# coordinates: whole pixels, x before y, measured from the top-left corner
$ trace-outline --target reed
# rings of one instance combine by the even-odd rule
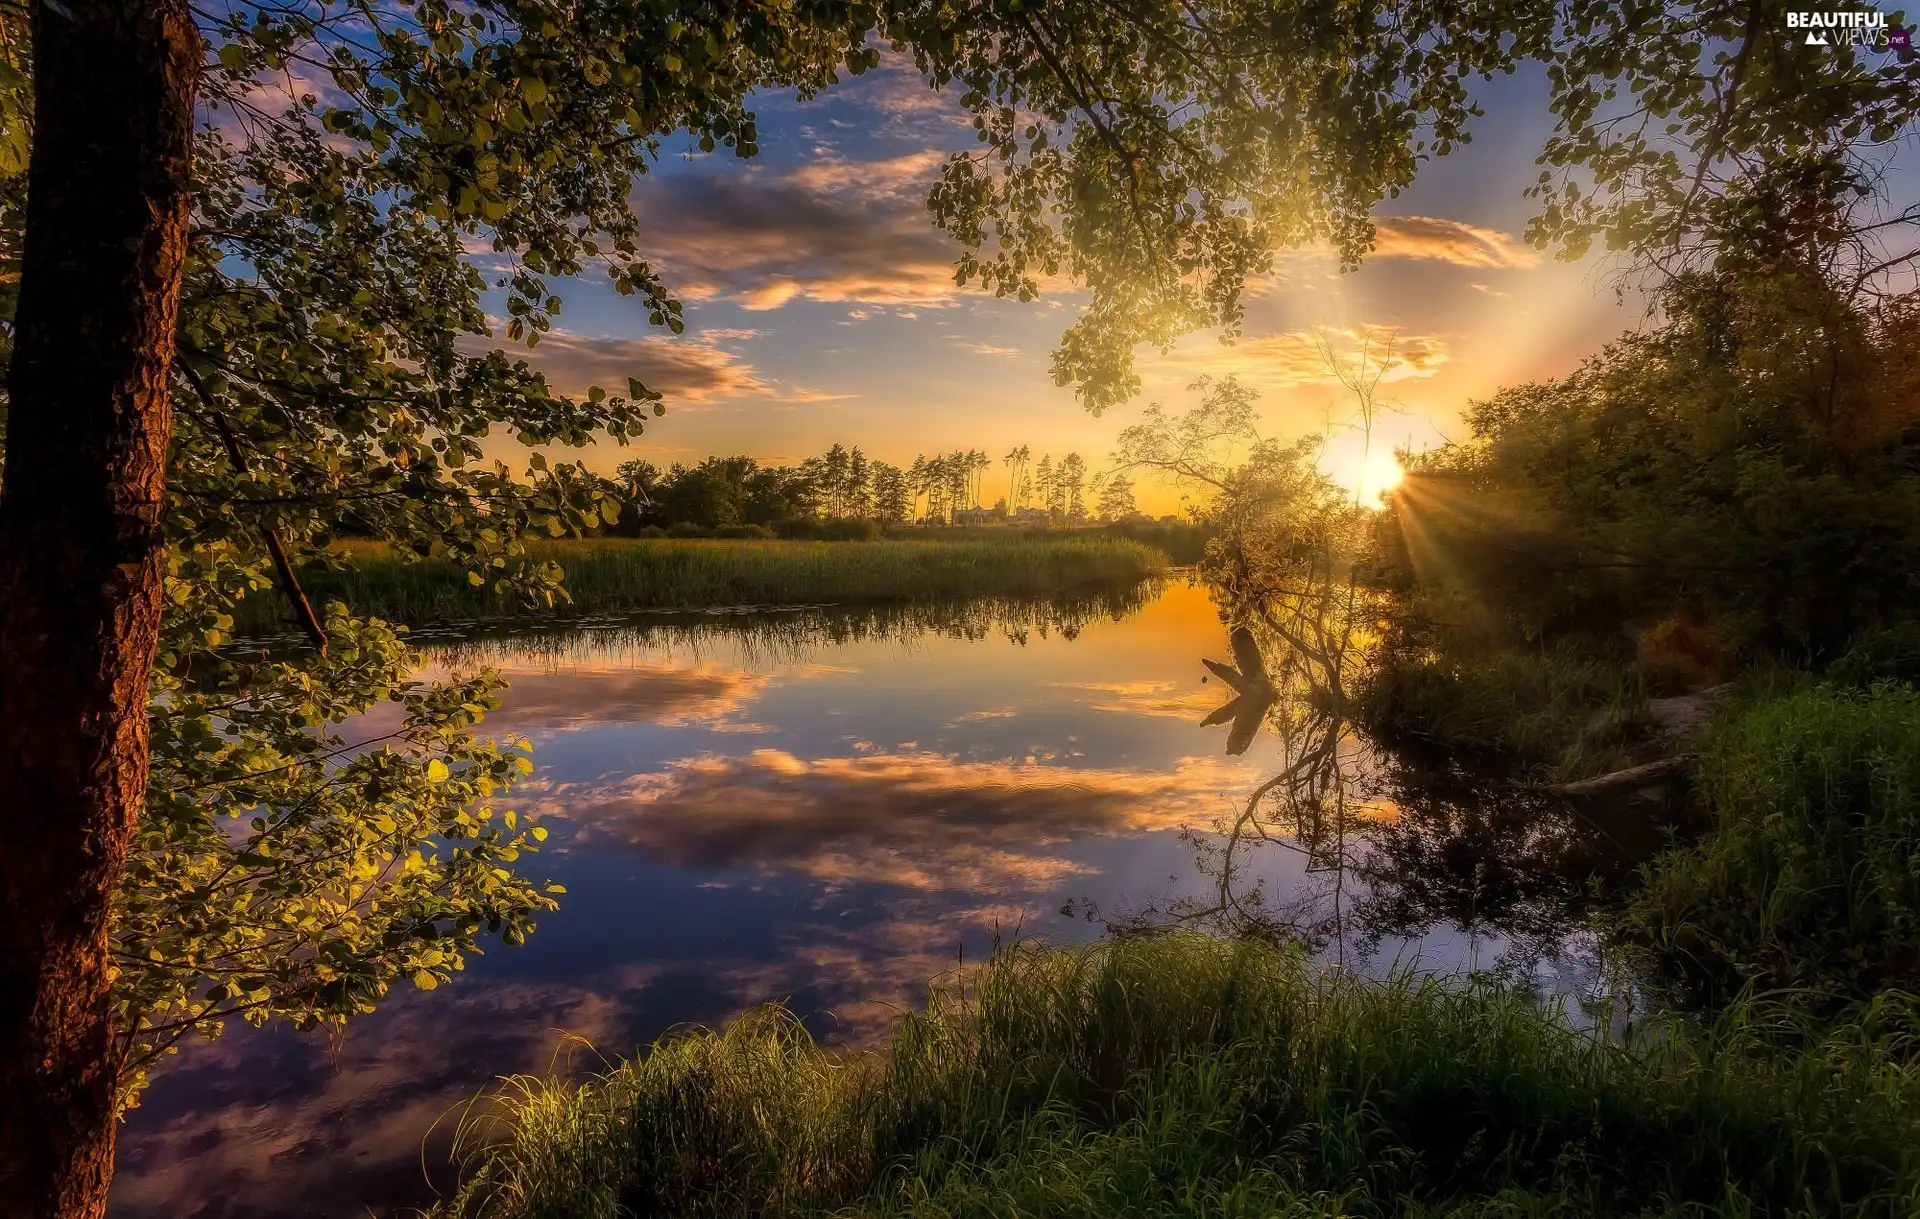
[[[1090,537],[1039,541],[1004,540],[953,542],[817,542],[691,539],[591,539],[531,545],[528,558],[560,565],[569,600],[557,612],[574,614],[719,607],[894,603],[977,597],[1031,597],[1126,588],[1169,566],[1165,555],[1141,543],[1119,538]],[[342,601],[356,614],[412,625],[438,621],[530,617],[555,612],[528,609],[488,588],[475,588],[458,566],[443,560],[412,560],[380,545],[356,544],[342,550],[337,566],[311,565],[302,574],[304,587],[315,602]],[[275,589],[243,602],[236,626],[243,634],[280,630],[286,622],[287,602]]]
[[[519,1078],[461,1133],[465,1184],[437,1213],[515,1219],[616,1216],[1264,1216],[1906,1216],[1920,1212],[1920,1135],[1913,1070],[1866,1042],[1837,1036],[1805,1056],[1756,1055],[1737,1016],[1700,1033],[1669,1029],[1621,1044],[1505,985],[1402,976],[1381,983],[1311,966],[1291,950],[1177,933],[1062,950],[1024,945],[1001,951],[977,976],[936,987],[927,1013],[900,1021],[888,1047],[870,1053],[827,1050],[777,1007],[750,1012],[718,1032],[684,1031],[586,1083]]]

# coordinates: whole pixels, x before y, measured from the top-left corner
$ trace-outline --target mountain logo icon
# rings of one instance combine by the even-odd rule
[[[1810,30],[1805,39],[1805,45],[1812,46],[1826,46],[1830,45],[1824,30]]]

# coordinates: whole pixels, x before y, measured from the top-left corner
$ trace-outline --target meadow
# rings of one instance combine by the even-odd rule
[[[342,600],[354,613],[415,626],[436,621],[680,609],[831,604],[867,605],[982,597],[1012,598],[1097,592],[1128,587],[1166,569],[1170,562],[1162,551],[1122,537],[829,542],[711,539],[585,539],[528,544],[527,559],[563,568],[567,601],[555,607],[527,607],[487,586],[476,587],[460,567],[444,559],[412,559],[378,543],[337,544],[334,565],[311,564],[300,574],[304,589],[316,604]],[[276,590],[243,601],[235,627],[244,634],[282,629],[287,621],[287,600]]]
[[[621,1215],[742,1216],[1359,1216],[1909,1216],[1920,1210],[1920,1123],[1914,1071],[1880,1039],[1843,1032],[1799,1054],[1753,1052],[1752,1015],[1736,1008],[1703,1029],[1659,1025],[1611,1036],[1605,1015],[1586,1027],[1511,985],[1402,976],[1381,983],[1311,966],[1290,949],[1176,933],[1062,950],[1019,944],[933,991],[927,1013],[901,1019],[888,1046],[872,1053],[824,1049],[778,1007],[751,1012],[720,1031],[684,1031],[583,1084],[528,1078],[512,1081],[494,1110],[461,1129],[468,1175],[439,1216],[568,1219]]]

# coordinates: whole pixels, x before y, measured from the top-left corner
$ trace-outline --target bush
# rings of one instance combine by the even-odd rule
[[[679,539],[708,537],[707,531],[698,525],[691,522],[676,522],[666,530],[666,537]]]
[[[822,523],[821,536],[829,540],[845,541],[854,540],[870,540],[880,537],[881,531],[878,522],[864,518],[845,517],[841,518],[830,518]]]
[[[1385,983],[1314,968],[1286,949],[1172,934],[1061,951],[1023,945],[995,956],[968,1001],[953,986],[938,992],[927,1015],[903,1020],[884,1054],[854,1055],[823,1050],[779,1011],[751,1013],[719,1033],[685,1032],[584,1086],[521,1079],[503,1100],[500,1123],[462,1131],[470,1175],[443,1215],[558,1216],[667,1215],[1013,1217],[1497,1216],[1912,1215],[1920,1198],[1913,1080],[1860,1043],[1833,1041],[1817,1056],[1771,1060],[1746,1055],[1744,1031],[1730,1024],[1697,1041],[1676,1030],[1627,1049],[1540,1006],[1523,989],[1401,976]]]
[[[647,525],[637,530],[635,537],[644,539],[663,538],[667,536],[667,531],[658,525]]]
[[[1748,988],[1786,998],[1827,1018],[1892,991],[1920,993],[1920,692],[1884,683],[1861,692],[1820,685],[1734,707],[1710,723],[1702,740],[1696,786],[1711,822],[1700,841],[1661,856],[1628,913],[1627,926],[1664,984],[1690,1004],[1717,1009]]]
[[[725,525],[713,531],[712,537],[736,540],[749,539],[769,540],[775,536],[772,530],[757,524]]]

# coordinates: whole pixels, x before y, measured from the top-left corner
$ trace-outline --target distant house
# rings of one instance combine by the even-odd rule
[[[982,525],[994,523],[998,518],[992,510],[981,508],[955,510],[951,516],[951,523],[956,526],[963,525]]]
[[[1011,518],[1014,524],[1034,526],[1046,526],[1050,524],[1050,515],[1045,509],[1028,507],[1022,507],[1013,512]]]

